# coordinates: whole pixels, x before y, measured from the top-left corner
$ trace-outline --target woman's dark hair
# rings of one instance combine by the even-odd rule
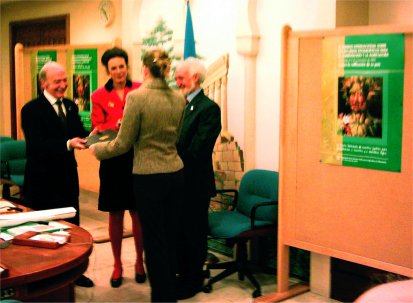
[[[126,52],[122,49],[117,47],[114,47],[105,51],[101,58],[101,62],[107,69],[109,60],[113,58],[118,57],[124,58],[126,65],[128,65],[128,56]]]
[[[149,68],[150,72],[151,73],[153,77],[158,78],[164,79],[168,74],[170,70],[171,60],[169,57],[167,52],[163,50],[159,49],[155,49],[153,50],[147,51],[143,57],[143,65]]]

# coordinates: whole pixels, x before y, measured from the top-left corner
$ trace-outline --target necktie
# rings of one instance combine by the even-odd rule
[[[187,99],[185,99],[186,103],[187,106],[189,104],[189,100]]]
[[[65,127],[67,122],[66,120],[66,117],[63,111],[62,105],[62,101],[61,100],[57,100],[56,103],[58,107],[58,116],[62,122]]]

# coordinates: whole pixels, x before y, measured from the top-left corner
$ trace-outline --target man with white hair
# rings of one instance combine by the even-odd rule
[[[187,103],[182,130],[178,144],[178,152],[184,163],[185,185],[186,189],[184,206],[180,220],[181,226],[178,237],[178,289],[178,300],[192,297],[202,290],[204,278],[203,268],[207,253],[208,209],[210,200],[216,193],[215,180],[212,161],[212,153],[217,138],[221,130],[221,114],[219,106],[204,94],[201,85],[206,75],[206,69],[199,59],[189,57],[176,68],[175,75],[176,85],[187,99]]]

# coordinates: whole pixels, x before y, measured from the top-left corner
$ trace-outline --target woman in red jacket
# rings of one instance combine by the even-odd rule
[[[121,249],[123,235],[124,217],[125,210],[129,210],[130,215],[132,219],[132,229],[135,242],[136,253],[135,276],[136,283],[144,283],[146,279],[146,275],[143,263],[143,244],[140,219],[139,219],[133,197],[132,171],[133,163],[133,148],[127,153],[117,157],[101,161],[99,170],[100,182],[99,202],[98,209],[102,211],[109,212],[109,233],[114,259],[114,268],[110,283],[113,288],[119,287],[122,283],[122,272]],[[96,90],[91,96],[92,102],[92,111],[91,115],[92,123],[92,129],[97,128],[99,132],[109,129],[118,130],[122,120],[126,100],[126,96],[129,92],[138,88],[142,84],[138,82],[133,82],[128,79],[128,54],[122,49],[115,47],[108,50],[102,55],[101,62],[105,66],[110,78],[104,86]]]

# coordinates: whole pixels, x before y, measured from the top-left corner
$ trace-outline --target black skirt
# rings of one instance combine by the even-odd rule
[[[133,165],[133,148],[127,153],[116,157],[101,161],[99,171],[100,181],[100,185],[98,209],[101,211],[106,211],[110,212],[126,210],[136,210],[133,194],[133,177],[132,173]]]

